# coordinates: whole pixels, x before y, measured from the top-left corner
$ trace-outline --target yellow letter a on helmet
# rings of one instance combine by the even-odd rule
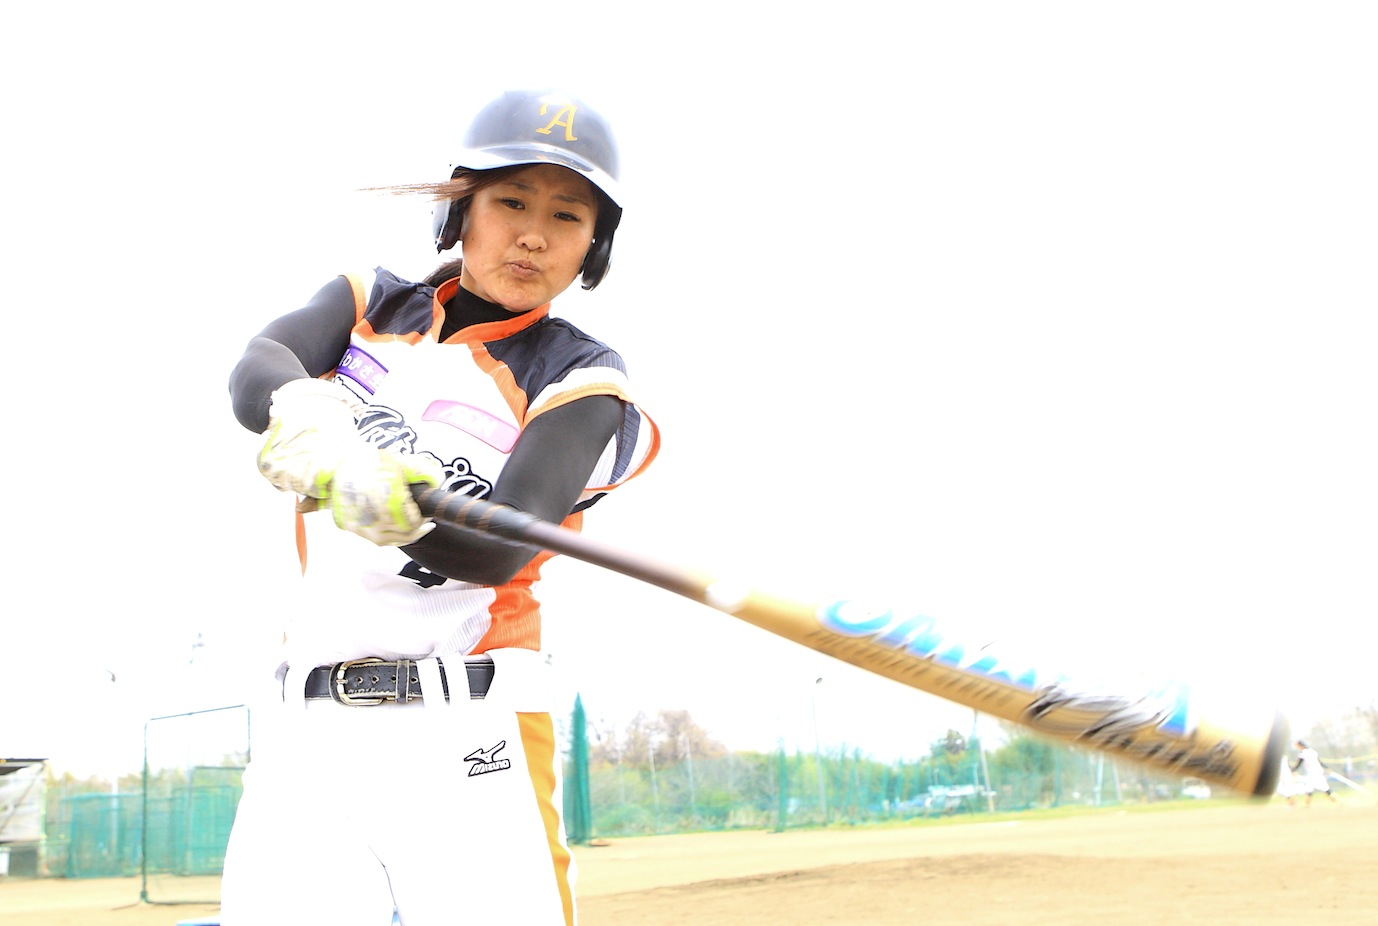
[[[565,130],[565,140],[570,142],[577,140],[573,132],[573,124],[576,107],[572,105],[563,105],[548,124],[543,128],[536,129],[539,134],[551,134],[553,127],[562,126]],[[541,104],[540,115],[547,116],[547,104]]]

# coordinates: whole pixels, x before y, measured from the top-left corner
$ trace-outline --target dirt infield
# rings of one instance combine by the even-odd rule
[[[1338,926],[1373,926],[1378,917],[1378,805],[1351,798],[1338,805],[1242,804],[1217,800],[1170,810],[1132,808],[1050,819],[1034,818],[781,833],[745,832],[613,840],[610,845],[577,849],[582,926],[702,924],[725,926],[816,922],[903,926],[1059,926],[1194,923],[1292,926],[1301,918]],[[80,881],[0,881],[0,921],[7,926],[165,926],[215,913],[215,907],[140,904],[138,880]]]

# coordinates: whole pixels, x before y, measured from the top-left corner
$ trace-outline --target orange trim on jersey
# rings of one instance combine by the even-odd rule
[[[518,421],[525,426],[529,397],[516,383],[508,365],[494,359],[483,345],[475,343],[470,345],[471,354],[476,365],[481,369],[493,380],[504,400]]]
[[[618,386],[611,383],[591,383],[560,395],[541,405],[523,422],[523,426],[527,426],[542,414],[581,398],[596,395],[610,395],[628,404],[635,405]],[[617,483],[601,486],[587,487],[585,491],[597,492],[610,490],[640,475],[656,458],[660,449],[660,432],[648,415],[638,407],[638,412],[647,422],[651,429],[651,443],[644,458],[634,471]]]
[[[468,326],[446,339],[445,343],[473,342],[503,339],[535,324],[548,315],[552,304],[548,302],[528,311],[513,314],[510,319],[497,320]],[[434,329],[438,334],[445,316],[444,304],[459,290],[460,280],[456,277],[443,283],[436,287],[432,302]]]
[[[660,433],[658,428],[653,428],[650,446],[641,464],[631,473],[623,478],[618,485],[622,485],[641,474],[657,457],[660,449]],[[610,489],[611,485],[599,488]]]
[[[357,274],[347,273],[343,275],[351,286],[355,307],[355,320],[356,324],[363,319],[366,311],[368,294],[364,292],[361,278]]]
[[[612,383],[589,383],[571,390],[563,392],[544,403],[531,413],[531,417],[525,422],[528,424],[540,415],[578,399],[593,396],[611,396],[629,404],[635,404],[624,392],[620,387]]]
[[[435,323],[438,329],[444,316],[444,303],[454,296],[460,287],[460,277],[455,277],[442,283],[435,288],[433,303],[433,317],[437,319]]]
[[[429,337],[429,333],[417,332],[409,332],[401,334],[394,333],[380,334],[373,329],[371,323],[367,320],[361,320],[352,328],[352,333],[357,335],[365,341],[376,342],[401,342],[411,344],[417,344]]]
[[[606,390],[600,390],[599,384],[591,384],[558,397],[540,406],[523,425],[528,425],[541,415],[576,399],[594,395],[611,395],[629,404],[635,404],[611,384],[605,384]],[[638,408],[638,412],[651,427],[651,443],[643,460],[632,472],[617,483],[600,486],[587,487],[585,491],[597,492],[610,490],[640,475],[656,458],[659,452],[661,443],[659,430],[645,413]]]
[[[560,815],[555,803],[557,789],[556,766],[556,743],[552,719],[549,713],[518,712],[516,716],[534,796],[541,816],[551,854],[552,870],[561,898],[565,925],[571,926],[575,923],[573,893],[570,875],[572,855],[560,831]]]
[[[556,554],[543,550],[525,566],[505,585],[493,587],[495,599],[489,606],[490,623],[488,629],[471,650],[474,655],[500,648],[518,648],[536,650],[541,649],[541,617],[539,604],[530,588],[539,580],[541,566]]]
[[[343,275],[350,284],[355,304],[355,324],[351,331],[368,341],[399,341],[411,344],[419,343],[427,337],[429,333],[413,332],[402,334],[380,334],[373,329],[371,323],[365,320],[369,293],[364,291],[361,278],[357,274],[347,273]],[[443,315],[443,308],[437,316],[433,303],[433,315],[430,335],[438,335],[439,328]]]
[[[502,586],[494,587],[495,599],[489,607],[490,623],[488,629],[471,650],[471,654],[480,654],[493,649],[512,647],[539,651],[541,647],[541,618],[540,605],[531,591],[531,586],[540,580],[540,571],[544,564],[554,557],[555,553],[543,550],[518,572],[510,582]],[[577,532],[582,531],[583,511],[566,516],[561,526]]]
[[[452,335],[443,342],[447,344],[468,344],[474,363],[493,380],[508,407],[519,422],[525,423],[530,396],[518,387],[507,365],[494,359],[484,346],[486,342],[502,340],[535,324],[549,314],[551,303],[547,303],[534,309],[515,315],[510,319],[482,323],[470,326]],[[436,289],[433,300],[434,331],[438,334],[444,319],[444,303],[458,291],[460,284],[459,277],[441,283]]]
[[[297,552],[302,574],[305,575],[307,567],[307,542],[304,518],[300,511],[295,511],[295,535]]]

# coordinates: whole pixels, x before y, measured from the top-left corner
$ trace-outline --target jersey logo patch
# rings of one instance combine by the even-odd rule
[[[422,420],[442,423],[462,431],[505,453],[510,452],[520,433],[515,426],[494,416],[483,410],[460,402],[449,400],[435,400],[428,406],[422,416]]]
[[[505,740],[488,749],[477,749],[463,760],[472,763],[468,773],[469,777],[508,769],[512,766],[510,760],[497,758],[497,753],[504,749],[506,745]]]
[[[447,464],[428,451],[417,451],[417,434],[398,411],[381,405],[367,405],[362,412],[359,421],[360,434],[369,445],[382,449],[389,449],[397,452],[424,455],[441,462],[445,472],[445,481],[441,487],[448,491],[485,498],[492,492],[492,483],[473,471],[471,463],[461,455]]]

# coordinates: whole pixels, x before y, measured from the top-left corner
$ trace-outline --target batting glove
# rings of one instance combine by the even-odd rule
[[[411,493],[411,485],[424,484],[438,488],[444,480],[443,468],[434,458],[424,454],[404,454],[379,449],[360,443],[359,448],[340,461],[330,485],[328,502],[337,526],[356,534],[380,546],[400,546],[414,543],[434,528],[435,524],[421,513]]]
[[[336,383],[315,379],[300,379],[287,382],[273,392],[269,411],[270,423],[264,434],[265,444],[258,457],[259,471],[279,490],[319,499],[328,498],[330,483],[341,460],[362,444],[355,419],[361,403],[348,389]]]

